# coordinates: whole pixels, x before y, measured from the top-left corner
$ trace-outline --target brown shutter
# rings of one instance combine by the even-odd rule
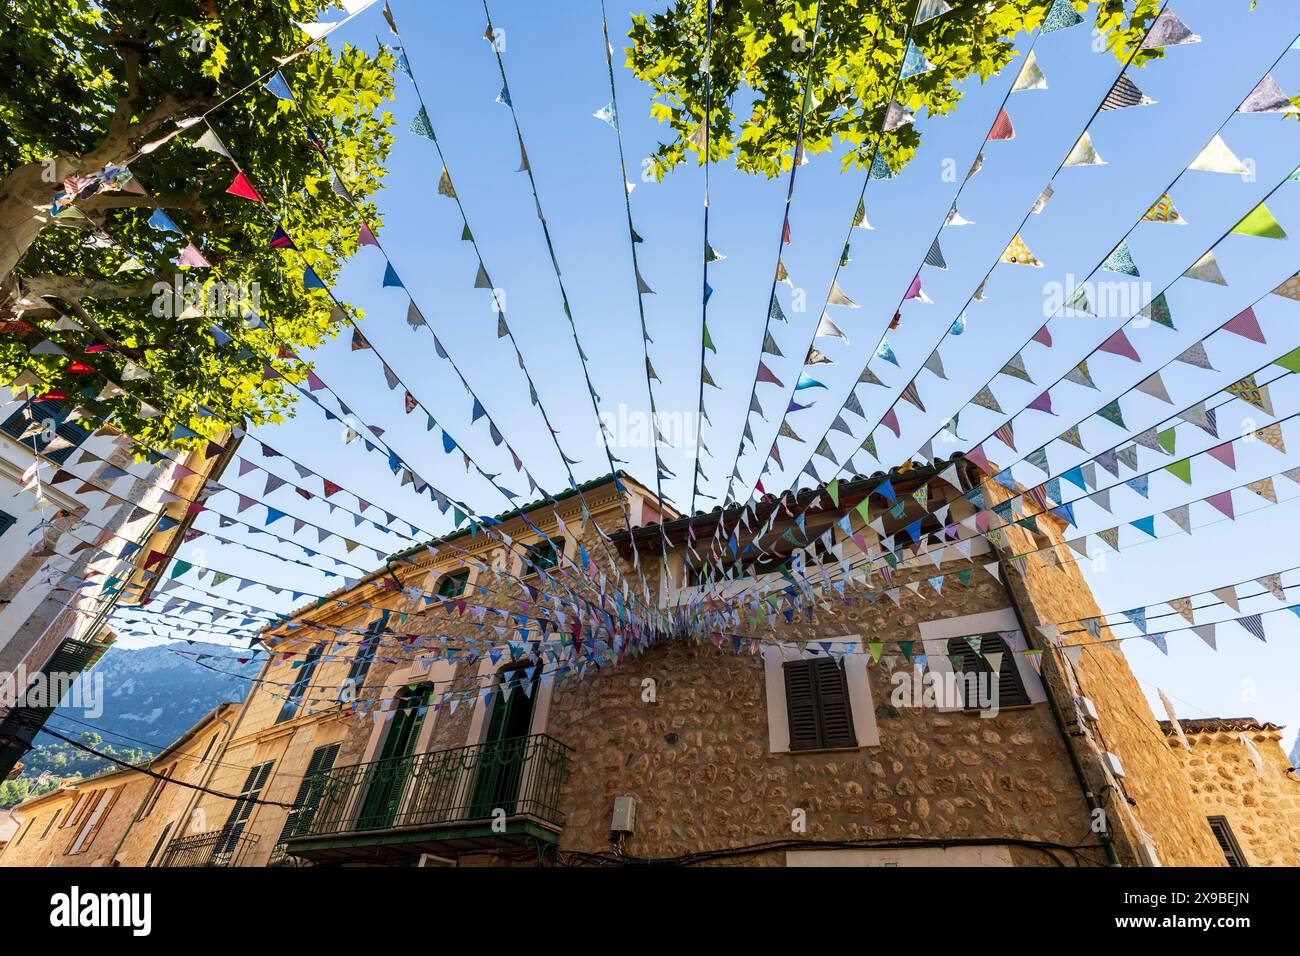
[[[106,795],[107,804],[81,847],[81,852],[88,850],[94,841],[98,833],[104,825],[112,811],[117,799],[123,788],[119,786],[109,791]]]
[[[783,665],[791,750],[818,749],[820,739],[811,660],[788,661]]]
[[[814,667],[822,728],[822,739],[821,746],[826,748],[855,747],[857,743],[854,731],[846,677],[843,667],[836,661],[824,658],[811,661]]]
[[[966,637],[956,637],[949,640],[948,647],[949,658],[956,674],[973,674],[977,679],[984,675],[984,680],[991,680],[992,669],[984,655],[991,653],[1002,653],[997,686],[998,698],[996,702],[999,708],[1023,706],[1031,703],[1027,691],[1021,678],[1015,654],[998,634],[986,634],[981,636],[979,654],[972,648]],[[978,701],[965,701],[965,686],[959,682],[958,693],[963,697],[962,706],[966,709],[978,709]]]
[[[791,751],[857,747],[845,672],[838,662],[827,658],[785,662],[784,668]]]

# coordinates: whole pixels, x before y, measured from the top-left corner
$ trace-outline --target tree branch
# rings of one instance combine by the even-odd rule
[[[151,294],[156,283],[154,279],[137,280],[129,282],[117,282],[111,279],[82,276],[39,275],[21,279],[22,293],[16,300],[15,304],[22,309],[38,309],[47,307],[43,297],[53,297],[75,302],[83,298],[100,299],[117,299],[140,298]]]

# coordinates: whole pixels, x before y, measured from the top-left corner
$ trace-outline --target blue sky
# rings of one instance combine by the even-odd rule
[[[998,266],[984,301],[970,305],[966,333],[941,347],[947,382],[923,371],[917,379],[928,414],[903,405],[901,439],[885,434],[872,472],[914,452],[1043,322],[1052,285],[1085,278],[1167,185],[1187,225],[1141,223],[1128,238],[1143,281],[1160,291],[1292,170],[1300,157],[1300,124],[1273,114],[1231,116],[1222,135],[1254,177],[1182,171],[1300,30],[1300,7],[1244,0],[1180,0],[1171,7],[1202,38],[1129,75],[1156,105],[1103,113],[1089,128],[1105,166],[1062,170],[1047,209],[1027,223],[1022,236],[1045,268]],[[514,103],[602,409],[616,416],[648,409],[615,133],[592,115],[609,100],[598,2],[537,3],[493,3]],[[479,5],[391,0],[412,65],[487,267],[506,295],[506,314],[579,481],[606,471],[600,442],[517,146]],[[1033,47],[1049,89],[1012,94],[1007,105],[1017,138],[987,145],[983,169],[963,188],[958,208],[973,225],[944,229],[940,240],[949,268],[921,273],[930,304],[909,302],[890,341],[902,367],[870,364],[890,388],[858,388],[869,422],[876,422],[948,329],[1114,80],[1120,65],[1080,27],[1043,36]],[[408,79],[397,78],[396,137],[376,231],[414,298],[510,443],[545,487],[558,492],[568,480],[483,290],[473,288],[476,266],[453,202],[436,193],[441,168],[433,144],[407,131],[418,103]],[[836,364],[817,367],[817,405],[789,419],[808,447],[781,446],[787,468],[798,470],[830,423],[919,265],[1021,63],[986,83],[970,82],[955,114],[917,118],[924,145],[898,178],[870,183],[865,202],[873,231],[856,230],[840,284],[861,308],[829,310],[850,341],[818,340]],[[640,181],[639,163],[669,131],[649,118],[648,96],[615,53],[616,75],[642,273],[656,294],[645,298],[659,411],[691,418],[698,389],[703,173],[692,163],[659,183]],[[706,390],[706,493],[720,495],[740,436],[759,350],[786,182],[746,176],[724,162],[712,168],[710,243],[728,258],[710,267],[711,373],[721,388]],[[1083,566],[1103,610],[1117,612],[1300,565],[1288,532],[1300,527],[1300,487],[1280,478],[1277,506],[1238,492],[1235,523],[1194,505],[1190,538],[1160,518],[1158,541],[1127,528],[1122,552]],[[1184,717],[1250,715],[1300,725],[1300,618],[1270,613],[1266,645],[1232,623],[1221,628],[1217,653],[1187,630],[1170,635],[1168,656],[1146,641],[1129,641],[1124,650],[1161,716],[1154,688],[1163,687]],[[1016,418],[1017,445],[1024,454],[1149,374],[1296,270],[1296,241],[1230,237],[1215,249],[1229,286],[1179,281],[1167,295],[1178,331],[1152,325],[1129,334],[1144,362],[1103,355],[1090,364],[1099,393],[1068,385],[1054,388],[1056,418],[1031,412]],[[740,459],[746,489],[753,484],[811,337],[863,180],[825,153],[799,171],[784,262],[810,305],[799,313],[785,284],[777,292],[790,323],[772,328],[785,357],[770,363],[788,389],[762,386],[758,394],[770,421],[753,420],[759,450]],[[381,286],[383,257],[366,248],[345,269],[337,294],[366,311],[365,333],[409,388],[488,471],[517,493],[528,489],[481,421],[470,427],[471,401],[425,332],[406,327],[407,296]],[[481,513],[500,513],[508,504],[402,409],[402,391],[389,392],[373,353],[350,351],[345,337],[313,354],[318,374],[425,476]],[[380,458],[341,441],[339,426],[305,405],[291,423],[256,433],[289,455],[433,534],[450,528],[429,500],[397,486]],[[1132,431],[1154,425],[1300,343],[1298,303],[1272,296],[1256,308],[1268,345],[1220,334],[1207,343],[1217,373],[1180,365],[1164,377],[1174,405],[1141,395],[1122,402]],[[1093,532],[1300,464],[1300,429],[1287,425],[1288,455],[1258,444],[1239,452],[1237,471],[1197,458],[1190,487],[1168,474],[1153,477],[1149,502],[1122,488],[1113,495],[1113,517],[1090,503],[1076,508],[1080,530]],[[1032,345],[1023,355],[1038,388],[1001,375],[993,388],[1006,411],[1018,411],[1119,325],[1124,316],[1054,320],[1052,350]],[[200,539],[185,558],[312,593],[343,583]],[[392,40],[376,6],[332,38],[368,48]],[[291,511],[351,536],[352,521],[284,490],[274,492]],[[1286,184],[1267,203],[1287,231],[1300,236],[1300,184]],[[691,461],[682,447],[663,452],[676,477],[664,490],[684,507],[690,500]],[[632,473],[654,484],[651,448],[614,448]],[[971,408],[962,414],[961,436],[977,441],[1003,419]],[[1300,388],[1288,376],[1271,389],[1279,417],[1300,410]],[[1082,430],[1093,454],[1126,436],[1095,417]],[[1300,88],[1300,52],[1291,52],[1272,72],[1285,91]],[[1220,435],[1237,435],[1250,408],[1236,401],[1220,411]],[[1179,457],[1217,444],[1191,425],[1179,427]],[[664,7],[608,4],[615,46],[631,12]],[[288,598],[254,585],[239,599],[283,610]],[[353,536],[384,550],[412,542],[365,527]],[[1089,456],[1057,444],[1049,449],[1054,473]],[[260,497],[264,475],[239,479],[232,468],[225,482]],[[1266,595],[1241,606],[1244,613],[1282,606]],[[777,473],[765,487],[786,487],[795,475]],[[1019,465],[1016,476],[1037,483],[1042,473]],[[1144,451],[1143,471],[1165,462]],[[319,549],[344,557],[336,538]],[[282,458],[267,467],[293,478]],[[839,434],[842,455],[856,443]]]

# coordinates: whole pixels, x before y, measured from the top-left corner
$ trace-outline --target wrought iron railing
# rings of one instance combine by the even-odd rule
[[[159,863],[158,867],[232,867],[246,865],[258,841],[258,835],[244,832],[241,825],[238,831],[223,829],[174,839],[168,845]]]
[[[560,793],[570,748],[545,734],[535,735],[330,769],[317,774],[311,803],[300,812],[305,819],[295,834],[298,838],[397,828],[446,825],[527,816],[558,829],[565,822],[560,806]]]

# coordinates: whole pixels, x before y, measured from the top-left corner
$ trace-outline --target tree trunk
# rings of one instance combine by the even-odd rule
[[[94,149],[84,156],[62,156],[16,168],[8,173],[0,184],[0,319],[13,317],[17,298],[17,269],[41,230],[54,221],[49,209],[55,192],[67,177],[95,172],[110,164],[122,164],[135,157],[139,145],[165,122],[210,107],[211,100],[180,100],[170,92],[135,121],[123,121],[129,114],[124,105],[119,106],[107,134]],[[114,194],[92,196],[77,206],[84,213],[91,214],[109,207],[124,205]],[[179,205],[198,201],[195,196],[181,201]],[[151,203],[146,197],[141,197],[139,204]]]

